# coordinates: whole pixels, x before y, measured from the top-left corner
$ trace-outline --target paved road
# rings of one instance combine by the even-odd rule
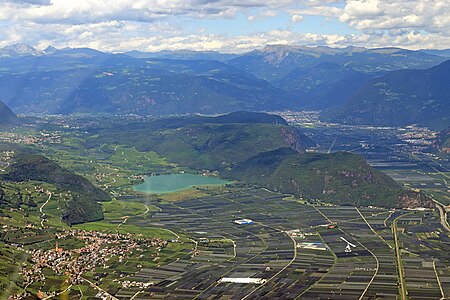
[[[47,205],[50,200],[52,196],[52,194],[50,191],[48,194],[49,196],[45,203],[41,206],[39,210],[41,214],[41,227],[44,227],[44,223],[45,221],[44,217],[43,208]]]
[[[407,295],[407,291],[404,271],[402,263],[400,247],[400,243],[398,237],[397,223],[399,219],[406,215],[412,214],[410,213],[406,213],[408,214],[403,214],[394,219],[391,226],[393,235],[394,236],[397,265],[398,275],[401,293],[400,294],[402,300],[404,300],[408,299]]]
[[[445,210],[445,209],[444,205],[436,200],[433,199],[434,203],[435,202],[440,214],[440,220],[441,224],[444,228],[446,230],[449,232],[450,232],[450,227],[447,221],[447,213]]]

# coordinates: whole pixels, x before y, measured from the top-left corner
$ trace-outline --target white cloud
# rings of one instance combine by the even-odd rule
[[[24,0],[22,1],[14,1],[0,2],[0,19],[5,20],[27,20],[39,23],[77,23],[98,22],[112,20],[150,22],[171,16],[175,16],[184,15],[199,18],[230,17],[234,16],[237,12],[254,8],[278,8],[293,3],[295,0],[248,0],[244,1],[232,0],[119,0],[53,0],[49,3],[44,0]],[[24,2],[36,4],[50,4],[48,5],[36,5],[22,6]]]
[[[339,17],[343,14],[343,10],[339,8],[335,7],[325,6],[312,6],[314,7],[310,7],[302,9],[292,10],[288,10],[288,12],[292,15],[304,15],[314,16],[335,17]]]
[[[274,10],[265,10],[259,14],[259,16],[264,17],[274,17],[278,15],[278,12]]]
[[[304,20],[304,16],[296,14],[295,14],[291,16],[291,19],[293,23],[298,23],[303,21]]]
[[[406,1],[400,0],[348,0],[343,13],[340,18],[341,21],[347,23],[356,28],[362,30],[380,30],[403,29],[417,29],[431,32],[438,31],[448,31],[450,24],[450,1],[446,0],[410,0]]]
[[[109,51],[122,51],[134,49],[146,51],[155,51],[167,49],[219,50],[228,52],[235,51],[241,52],[263,47],[267,44],[313,44],[335,46],[354,45],[372,47],[397,46],[411,48],[450,48],[450,0],[237,0],[0,0],[0,47],[17,42],[25,42],[42,47],[51,44],[58,47],[91,47]],[[303,30],[311,29],[309,33],[299,33],[292,30],[292,23],[302,22],[307,16],[319,16],[329,20],[337,20],[353,29],[354,34],[320,34],[305,21]],[[260,20],[253,24],[256,34],[244,34],[235,28],[227,34],[212,34],[207,25],[203,23],[195,24],[197,20],[233,19],[242,15],[250,21]],[[280,18],[285,18],[285,26],[281,25]],[[194,26],[186,26],[186,19]],[[319,31],[324,33],[325,26]]]
[[[268,10],[264,9],[255,15],[249,15],[247,18],[249,22],[252,22],[256,20],[262,20],[262,19],[274,17],[278,15],[278,12],[275,10]]]

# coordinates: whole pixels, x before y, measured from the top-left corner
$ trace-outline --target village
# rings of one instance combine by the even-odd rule
[[[131,254],[137,252],[142,252],[151,248],[155,248],[157,252],[167,245],[167,241],[159,238],[153,238],[149,239],[137,237],[131,234],[110,233],[97,231],[75,230],[65,230],[56,234],[55,248],[48,250],[39,249],[25,250],[30,256],[31,263],[24,264],[19,273],[23,276],[25,287],[36,282],[45,282],[47,272],[43,271],[50,269],[58,276],[68,276],[67,283],[71,285],[80,284],[84,281],[90,281],[82,276],[88,272],[94,272],[97,267],[107,268],[107,262],[114,257],[120,262],[124,261]],[[77,249],[64,249],[58,245],[58,240],[63,240],[69,238],[75,238],[84,242],[84,246]],[[41,292],[42,299],[53,295],[46,295]],[[126,283],[129,285],[134,283]]]

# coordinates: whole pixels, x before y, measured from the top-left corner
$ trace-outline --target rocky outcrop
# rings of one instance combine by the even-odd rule
[[[434,152],[435,153],[440,153],[446,155],[450,155],[450,128],[447,128],[439,133],[436,139],[430,147],[430,151]]]
[[[436,207],[434,203],[430,197],[421,192],[410,191],[406,191],[401,194],[397,197],[397,206],[401,208],[434,208]]]
[[[369,183],[371,183],[375,182],[375,178],[372,172],[363,172],[353,171],[343,170],[339,172],[340,175],[346,178],[351,178],[363,180]],[[353,179],[352,184],[353,186],[357,186],[357,181]]]
[[[303,151],[307,148],[313,146],[315,146],[315,144],[310,138],[305,135],[299,130],[295,128],[291,127],[282,127],[281,130],[281,135],[286,144],[293,149],[299,152]]]

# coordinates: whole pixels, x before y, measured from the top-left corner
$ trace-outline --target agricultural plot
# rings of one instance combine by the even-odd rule
[[[143,252],[132,253],[123,259],[111,258],[106,263],[83,275],[84,280],[69,288],[66,283],[67,278],[45,270],[48,280],[30,286],[33,291],[56,292],[68,289],[63,295],[71,299],[92,299],[102,290],[118,299],[394,299],[437,299],[450,297],[450,236],[440,225],[438,212],[394,210],[316,205],[307,205],[299,200],[263,189],[231,187],[212,191],[198,190],[161,197],[130,194],[128,188],[130,184],[140,180],[142,170],[155,173],[166,170],[182,170],[154,153],[141,153],[131,148],[105,146],[100,149],[84,150],[77,138],[69,138],[61,146],[46,150],[63,165],[84,175],[115,196],[115,200],[103,204],[105,220],[73,226],[78,230],[106,232],[159,238],[168,243],[165,247],[151,247]],[[446,204],[450,204],[448,196],[448,166],[423,155],[412,157],[388,129],[372,136],[362,129],[336,129],[324,133],[314,127],[309,133],[326,142],[317,149],[324,151],[346,150],[362,154],[376,167],[407,186],[425,190]],[[26,250],[55,248],[54,238],[55,232],[44,226],[67,229],[58,217],[64,195],[54,195],[48,203],[47,193],[33,191],[36,206],[28,208],[27,215],[8,210],[0,219],[0,225],[21,228],[3,237],[10,243],[20,243]],[[28,258],[21,252],[8,248],[8,261],[2,261],[0,266],[9,273],[17,272],[12,260]],[[83,242],[70,238],[59,239],[59,246],[65,249],[85,247]],[[234,220],[249,219],[248,224],[237,225]],[[34,188],[34,183],[23,184],[23,190]],[[54,186],[44,186],[45,190],[54,191]],[[40,210],[44,206],[45,219]],[[35,228],[27,228],[27,224],[32,224]],[[336,142],[336,134],[342,134]]]
[[[68,296],[86,299],[93,297],[102,289],[119,299],[206,299],[218,297],[233,299],[315,299],[319,298],[342,299],[400,299],[403,291],[409,299],[438,299],[443,296],[448,297],[450,285],[450,273],[447,267],[450,261],[449,233],[440,226],[437,211],[410,211],[323,205],[313,206],[283,195],[262,189],[246,188],[235,188],[227,192],[213,196],[179,201],[157,201],[137,196],[115,200],[104,205],[106,220],[74,226],[79,230],[105,231],[159,237],[169,242],[162,249],[150,248],[146,251],[133,253],[122,260],[115,258],[83,276],[85,281],[67,290]],[[62,290],[65,279],[47,272],[49,280],[43,285],[29,286],[49,292]],[[41,235],[35,230],[38,240],[25,247],[48,249],[54,247],[51,236]],[[65,238],[59,241],[61,247],[84,248],[84,243]],[[230,278],[237,281],[252,278],[255,282],[246,283],[220,282],[221,278]],[[56,198],[48,207],[49,213],[58,206]],[[239,226],[234,220],[247,219],[253,221]],[[96,282],[99,288],[93,288],[88,282]],[[38,208],[45,199],[38,200]]]
[[[428,235],[406,234],[408,226],[422,226],[426,232],[439,229],[435,213],[427,212],[389,211],[382,209],[327,206],[307,206],[293,200],[285,200],[285,196],[260,189],[242,189],[232,193],[185,201],[161,203],[156,205],[160,210],[130,222],[138,222],[140,226],[147,224],[157,225],[192,239],[192,249],[181,259],[138,271],[134,276],[144,282],[153,282],[152,286],[140,290],[123,288],[116,296],[122,299],[130,299],[139,291],[139,297],[149,299],[170,298],[193,299],[205,299],[219,297],[234,299],[315,299],[319,298],[342,299],[399,299],[401,294],[392,227],[395,219],[402,249],[401,256],[401,266],[405,276],[405,289],[412,299],[428,299],[442,294],[435,273],[439,274],[442,289],[449,288],[445,281],[448,276],[445,264],[450,259],[444,256],[438,257],[439,243],[434,243],[434,250],[423,256],[421,251],[407,247],[408,242],[418,244],[418,237],[424,238]],[[263,280],[263,284],[220,282],[223,277],[232,278],[251,278]],[[416,277],[418,264],[423,265],[428,280],[418,287]],[[232,221],[244,218],[252,219],[253,224],[237,225]],[[342,238],[354,245],[351,252],[346,252],[346,243]],[[418,257],[421,261],[409,260],[409,256]],[[228,241],[222,244],[213,245],[214,241]],[[434,239],[437,235],[428,233],[429,239]],[[313,244],[318,247],[304,247]],[[442,236],[449,237],[441,232]]]

